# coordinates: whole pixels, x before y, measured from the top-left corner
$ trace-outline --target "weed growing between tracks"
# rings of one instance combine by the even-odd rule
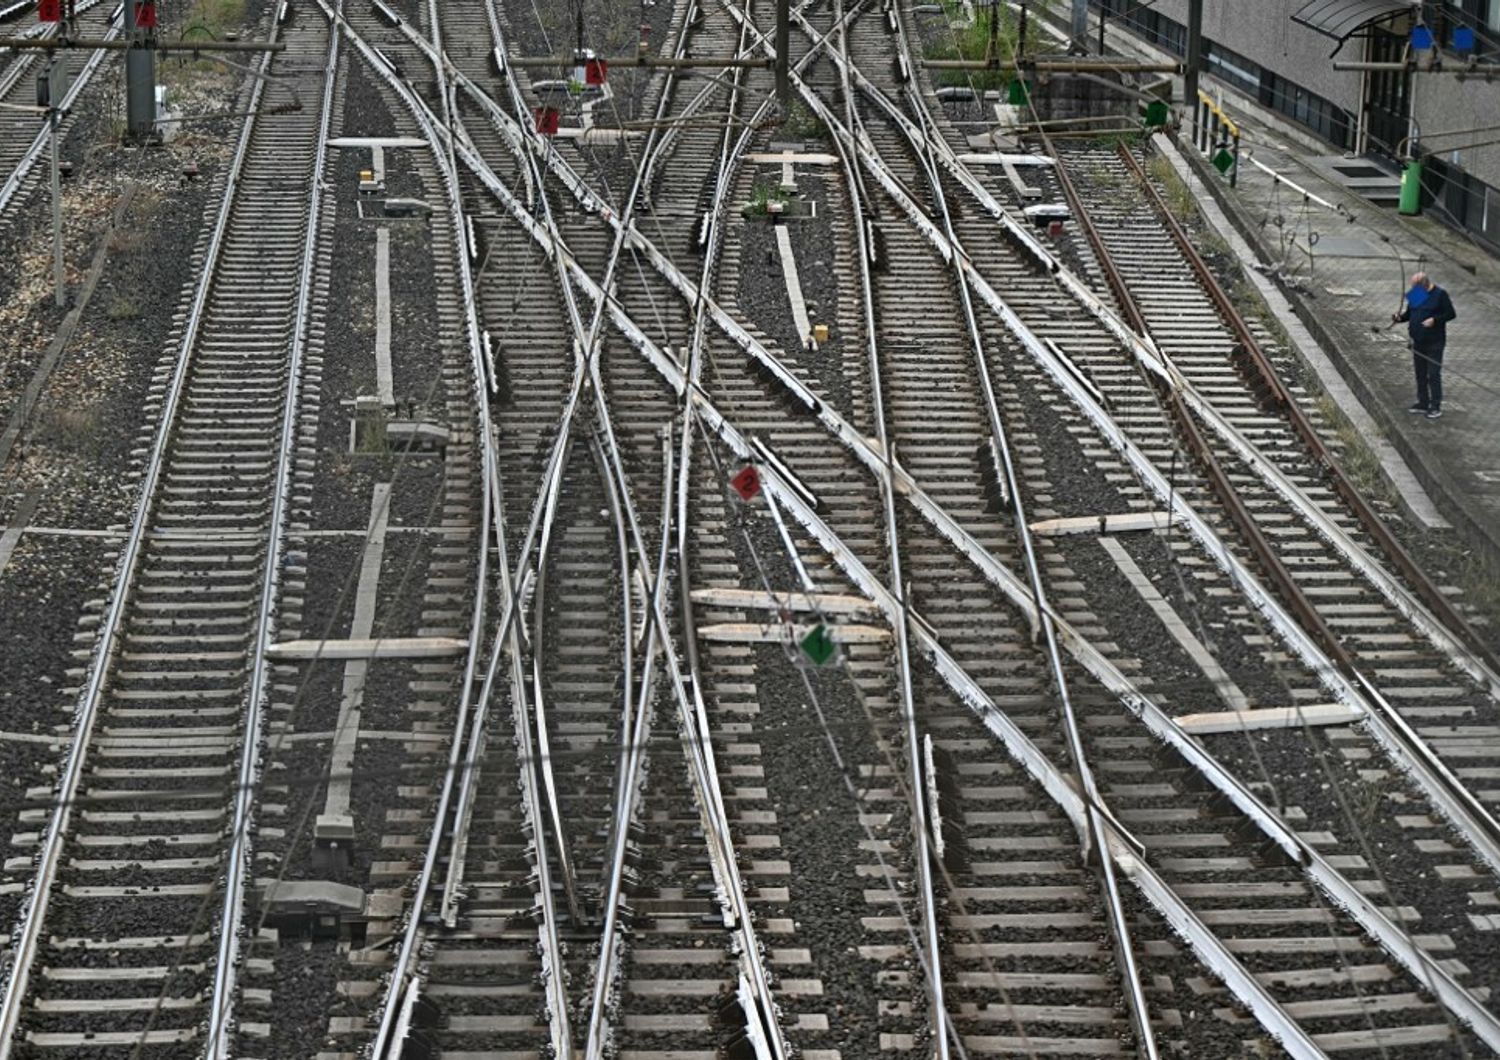
[[[998,4],[981,9],[975,4],[973,20],[969,21],[963,4],[956,0],[942,0],[942,20],[928,19],[922,24],[923,58],[934,60],[961,60],[979,62],[989,57],[991,34],[990,18],[998,12],[1000,20],[995,29],[995,60],[1009,63],[1019,47],[1019,27],[1016,13]],[[1003,90],[1012,76],[1001,69],[960,69],[939,71],[935,81],[942,86],[972,87],[979,90]],[[1032,31],[1027,34],[1027,53],[1031,56],[1053,50],[1050,38]],[[1047,19],[1052,0],[1040,0],[1029,17],[1038,21]]]
[[[743,215],[747,217],[764,217],[770,214],[773,203],[780,209],[785,209],[789,201],[788,198],[775,182],[760,182],[755,185],[750,200],[743,209]]]
[[[1151,178],[1163,188],[1165,201],[1170,211],[1177,220],[1185,225],[1191,224],[1197,220],[1199,215],[1196,201],[1192,193],[1180,179],[1165,156],[1153,153],[1147,160],[1146,168]],[[1203,234],[1202,230],[1194,230],[1195,241],[1202,242]]]
[[[781,125],[781,132],[790,138],[805,139],[828,140],[828,132],[823,123],[815,117],[809,108],[799,100],[793,103],[787,117]]]

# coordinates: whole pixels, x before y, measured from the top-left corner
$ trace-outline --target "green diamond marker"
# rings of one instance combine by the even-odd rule
[[[824,624],[818,624],[800,641],[800,646],[805,655],[817,666],[823,666],[833,657],[836,651],[836,645]]]
[[[1225,174],[1235,163],[1233,155],[1226,148],[1220,148],[1212,159],[1212,164],[1221,174]]]
[[[1167,123],[1169,112],[1167,104],[1157,99],[1146,106],[1144,122],[1146,126],[1156,127],[1163,126]]]
[[[1027,103],[1029,95],[1029,87],[1027,83],[1019,78],[1010,82],[1008,86],[1008,104],[1016,106],[1021,106]]]

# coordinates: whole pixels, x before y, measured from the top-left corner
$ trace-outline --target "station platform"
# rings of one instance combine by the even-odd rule
[[[1368,444],[1416,523],[1428,529],[1456,528],[1465,539],[1500,560],[1500,261],[1463,233],[1430,216],[1401,216],[1397,210],[1398,177],[1367,159],[1335,154],[1275,115],[1246,103],[1236,107],[1228,92],[1224,109],[1241,129],[1241,159],[1234,186],[1194,150],[1188,132],[1166,153],[1188,184],[1207,222],[1244,261],[1253,281],[1302,354]],[[1458,316],[1447,327],[1441,420],[1431,420],[1407,412],[1416,395],[1405,323],[1387,327],[1398,309],[1411,272],[1424,271],[1451,294]],[[1278,180],[1267,169],[1317,198],[1313,199]]]

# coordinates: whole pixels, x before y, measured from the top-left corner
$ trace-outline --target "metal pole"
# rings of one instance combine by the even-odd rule
[[[54,283],[55,289],[55,303],[60,308],[65,307],[67,302],[65,279],[62,234],[62,214],[59,151],[61,112],[56,105],[57,101],[52,99],[48,117],[51,128],[50,149]],[[63,61],[60,57],[53,62]]]
[[[1081,54],[1087,52],[1088,8],[1088,0],[1072,0],[1071,13],[1070,37],[1072,50]]]
[[[128,44],[126,55],[127,125],[129,136],[144,139],[154,130],[155,106],[155,87],[154,54],[146,38],[149,31],[143,33],[136,25],[136,0],[123,0],[124,36]]]
[[[789,115],[791,102],[791,91],[789,73],[790,22],[789,13],[790,0],[777,0],[776,13],[775,66],[776,90],[778,107],[783,117]]]
[[[1189,0],[1186,51],[1184,77],[1184,106],[1190,108],[1194,117],[1195,133],[1198,119],[1199,70],[1201,65],[1203,0]]]

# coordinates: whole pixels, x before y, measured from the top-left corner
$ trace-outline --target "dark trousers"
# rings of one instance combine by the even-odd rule
[[[1441,407],[1442,399],[1441,371],[1444,348],[1440,345],[1435,347],[1413,347],[1413,361],[1416,384],[1417,404],[1429,409],[1437,409]]]

